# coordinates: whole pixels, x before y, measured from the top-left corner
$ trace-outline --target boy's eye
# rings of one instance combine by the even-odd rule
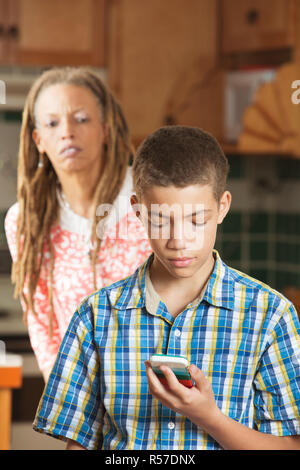
[[[150,220],[151,224],[154,227],[161,228],[168,225],[168,221],[162,222],[154,222],[152,219],[151,222]],[[191,222],[194,227],[200,227],[205,225],[206,223],[205,221],[201,222],[191,221],[189,221],[190,224]]]
[[[200,227],[205,225],[207,223],[205,222],[198,223],[193,221],[194,222],[192,222],[195,227]]]
[[[169,223],[167,222],[162,223],[158,223],[151,221],[149,222],[151,222],[151,226],[158,228],[161,228],[167,225]]]

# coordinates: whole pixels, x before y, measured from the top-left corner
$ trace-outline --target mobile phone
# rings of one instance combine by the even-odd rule
[[[192,388],[193,384],[191,376],[188,369],[189,365],[188,360],[185,356],[170,355],[158,354],[153,354],[150,359],[151,366],[153,370],[156,374],[163,385],[168,386],[167,381],[159,366],[164,365],[169,367],[173,371],[177,378],[180,383],[189,388]]]

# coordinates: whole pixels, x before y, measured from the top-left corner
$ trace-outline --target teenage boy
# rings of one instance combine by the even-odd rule
[[[114,449],[300,449],[300,324],[293,305],[283,296],[266,285],[226,265],[214,249],[217,227],[222,222],[230,207],[231,195],[226,189],[228,162],[215,139],[200,129],[183,126],[170,126],[158,130],[148,137],[137,151],[133,168],[135,192],[130,200],[137,214],[147,227],[153,253],[133,275],[98,291],[84,300],[73,316],[39,406],[34,424],[36,430],[68,440],[67,448]],[[162,385],[148,363],[153,353],[188,356],[194,386],[190,389],[181,385],[169,367],[161,367],[168,385]]]

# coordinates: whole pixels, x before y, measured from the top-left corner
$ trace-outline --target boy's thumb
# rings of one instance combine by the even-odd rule
[[[200,390],[204,380],[205,380],[205,376],[203,372],[197,367],[193,364],[189,367],[189,369],[191,376],[195,383],[196,387]]]

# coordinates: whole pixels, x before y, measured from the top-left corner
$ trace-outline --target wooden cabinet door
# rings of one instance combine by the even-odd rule
[[[0,64],[4,64],[7,59],[7,36],[6,31],[7,33],[7,2],[4,0],[0,0]]]
[[[0,65],[7,65],[14,64],[17,62],[18,44],[19,27],[18,26],[18,4],[19,0],[0,0]]]
[[[19,0],[7,0],[6,3],[7,7],[6,34],[6,58],[5,62],[9,64],[13,64],[17,63],[18,59],[19,35],[19,26],[18,22],[19,18]]]
[[[33,0],[19,0],[19,30],[18,53],[18,63],[28,65],[82,65],[105,66],[105,0],[53,0],[49,1]]]
[[[220,11],[222,32],[221,37],[221,48],[224,53],[278,49],[292,46],[294,43],[294,33],[295,9],[294,0],[221,0],[221,7]]]
[[[189,0],[188,2],[180,0],[110,0],[109,5],[109,57],[108,64],[109,84],[119,99],[126,115],[135,144],[162,125],[173,123],[200,126],[215,134],[219,134],[222,118],[221,106],[222,90],[220,83],[220,71],[217,67],[217,15],[216,0]]]

